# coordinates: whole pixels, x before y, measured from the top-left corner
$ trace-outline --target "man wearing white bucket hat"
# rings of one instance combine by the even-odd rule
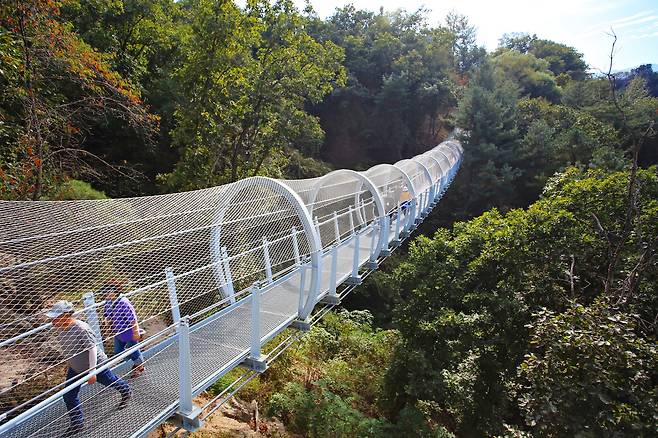
[[[66,379],[69,382],[86,373],[95,369],[98,363],[107,360],[107,356],[97,346],[99,341],[87,323],[77,319],[74,315],[74,305],[68,301],[57,301],[46,314],[51,319],[53,326],[57,331],[58,340],[61,346],[63,355],[67,358],[68,369]],[[84,418],[79,397],[81,385],[77,385],[64,394],[63,398],[67,408],[71,423],[64,436],[73,436],[81,432],[84,427]],[[130,387],[126,382],[118,377],[109,369],[106,369],[88,379],[87,383],[91,385],[97,381],[103,385],[114,388],[122,395],[118,408],[124,408],[131,396]]]

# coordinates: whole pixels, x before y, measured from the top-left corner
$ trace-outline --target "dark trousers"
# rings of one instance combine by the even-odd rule
[[[79,394],[81,385],[72,388],[62,396],[67,407],[72,427],[82,427],[84,420]],[[120,392],[123,397],[127,397],[130,392],[130,386],[123,380],[117,377],[111,370],[107,369],[97,374],[97,382],[105,386],[112,387]],[[69,367],[66,377],[67,381],[81,375]]]
[[[117,355],[124,351],[127,348],[129,348],[139,343],[133,340],[125,341],[120,340],[118,336],[115,336],[114,341],[114,354]],[[143,364],[143,359],[140,350],[136,350],[132,353],[126,357],[126,361],[132,360],[135,366]]]

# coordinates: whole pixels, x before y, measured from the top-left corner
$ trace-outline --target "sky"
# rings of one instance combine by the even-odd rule
[[[317,13],[324,18],[332,14],[335,9],[351,2],[356,8],[377,11],[382,7],[386,10],[404,9],[414,11],[421,7],[429,9],[429,25],[438,25],[449,11],[454,11],[466,15],[478,31],[478,42],[489,50],[495,49],[502,34],[513,32],[525,32],[572,46],[581,52],[592,70],[608,70],[612,38],[605,34],[613,28],[618,37],[617,47],[612,70],[623,70],[649,63],[658,64],[658,0],[488,0],[314,0],[310,0]],[[301,9],[304,5],[304,0],[295,0]]]

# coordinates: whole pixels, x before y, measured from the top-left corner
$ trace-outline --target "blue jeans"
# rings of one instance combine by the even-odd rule
[[[126,349],[131,347],[137,344],[138,342],[132,340],[126,341],[121,341],[116,335],[114,338],[114,354],[116,355],[122,353]],[[143,359],[140,351],[137,349],[126,358],[126,361],[130,359],[133,361],[134,365],[139,365],[143,363]]]
[[[71,425],[75,427],[82,427],[84,422],[84,417],[79,396],[81,384],[64,393],[63,398],[69,414]],[[105,386],[112,387],[121,393],[122,398],[126,398],[130,393],[130,386],[123,380],[117,377],[111,370],[107,369],[97,374],[97,382]],[[68,368],[66,379],[69,380],[81,375],[72,369]]]

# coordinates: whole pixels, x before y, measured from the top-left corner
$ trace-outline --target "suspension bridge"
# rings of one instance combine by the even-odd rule
[[[392,164],[380,164],[365,171],[337,170],[315,179],[281,180],[255,176],[226,185],[195,191],[137,198],[54,202],[0,202],[0,437],[62,437],[69,425],[69,414],[61,396],[80,385],[80,400],[85,419],[84,430],[75,436],[96,437],[142,437],[167,420],[182,430],[193,431],[220,405],[269,364],[367,276],[406,239],[436,205],[458,171],[463,151],[457,140],[447,140],[424,154]],[[88,323],[109,359],[69,381],[64,374],[67,358],[45,313],[55,301],[65,299],[76,304],[75,316]],[[110,280],[123,284],[121,296],[129,299],[145,332],[140,343],[115,355],[110,344],[115,334],[103,318],[104,300],[97,291]],[[125,408],[118,412],[119,392],[99,384],[87,385],[87,379],[107,369],[128,381],[133,396]],[[195,406],[194,398],[238,366],[245,371],[205,406]],[[143,352],[146,372],[132,379],[128,358],[137,348]]]

